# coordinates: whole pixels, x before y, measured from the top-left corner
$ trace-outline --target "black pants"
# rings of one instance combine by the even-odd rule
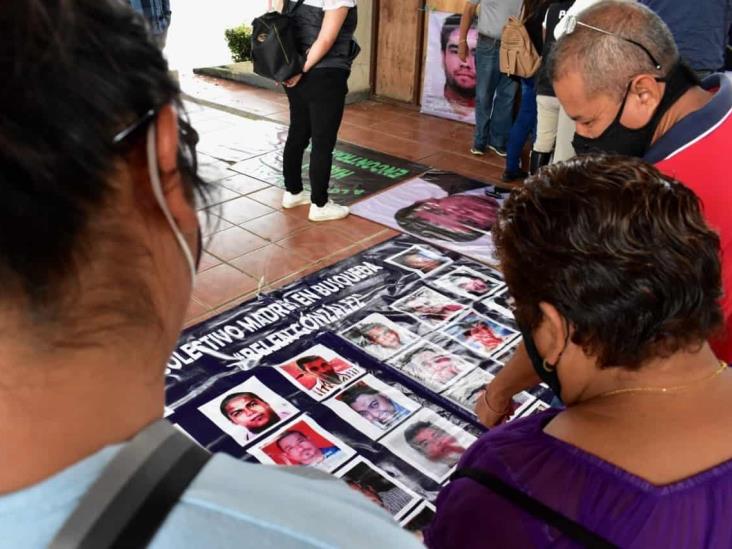
[[[302,174],[303,153],[312,139],[312,145],[310,156],[309,174],[311,189],[311,201],[318,206],[324,206],[328,200],[328,187],[332,164],[332,156],[343,115],[349,72],[342,69],[323,68],[314,70],[304,75],[295,87],[286,89],[290,107],[290,125],[283,158],[283,170],[287,192],[296,193],[303,191]]]

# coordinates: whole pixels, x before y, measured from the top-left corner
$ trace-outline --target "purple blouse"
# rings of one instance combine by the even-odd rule
[[[732,548],[732,460],[678,482],[663,486],[656,486],[589,453],[544,433],[543,429],[560,411],[552,410],[490,430],[468,449],[461,459],[459,466],[481,469],[495,475],[620,547],[627,548]],[[454,548],[569,548],[577,545],[472,479],[463,478],[450,483],[441,492],[437,501],[437,514],[425,537],[425,543],[431,549]]]

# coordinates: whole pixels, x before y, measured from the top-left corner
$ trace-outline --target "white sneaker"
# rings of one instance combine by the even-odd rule
[[[302,205],[310,204],[311,202],[310,198],[305,191],[295,194],[285,191],[282,198],[282,208],[288,209],[296,207]]]
[[[336,204],[330,199],[323,207],[320,207],[315,204],[311,204],[308,219],[315,222],[335,220],[344,218],[348,216],[350,212],[350,208],[349,207]]]

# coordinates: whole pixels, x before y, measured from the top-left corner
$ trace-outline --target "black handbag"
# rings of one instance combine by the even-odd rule
[[[252,56],[254,72],[259,75],[278,82],[282,82],[302,72],[305,60],[302,54],[298,51],[295,28],[294,14],[305,0],[298,0],[292,9],[288,0],[282,13],[272,11],[254,19],[252,23]]]

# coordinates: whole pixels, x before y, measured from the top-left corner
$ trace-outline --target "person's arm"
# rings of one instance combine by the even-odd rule
[[[513,396],[522,391],[538,384],[540,379],[534,370],[522,341],[517,348],[516,352],[490,383],[486,385],[485,393],[480,396],[476,405],[476,413],[480,421],[489,428],[498,424],[506,418]]]
[[[326,56],[335,43],[348,14],[349,8],[344,6],[333,9],[326,10],[321,28],[318,37],[308,51],[306,61],[302,72],[306,73]],[[298,74],[285,82],[284,85],[288,87],[293,87],[298,83],[303,74]]]
[[[468,1],[467,0],[461,17],[458,56],[464,62],[467,60],[469,51],[467,40],[467,36],[475,16],[478,5]]]

